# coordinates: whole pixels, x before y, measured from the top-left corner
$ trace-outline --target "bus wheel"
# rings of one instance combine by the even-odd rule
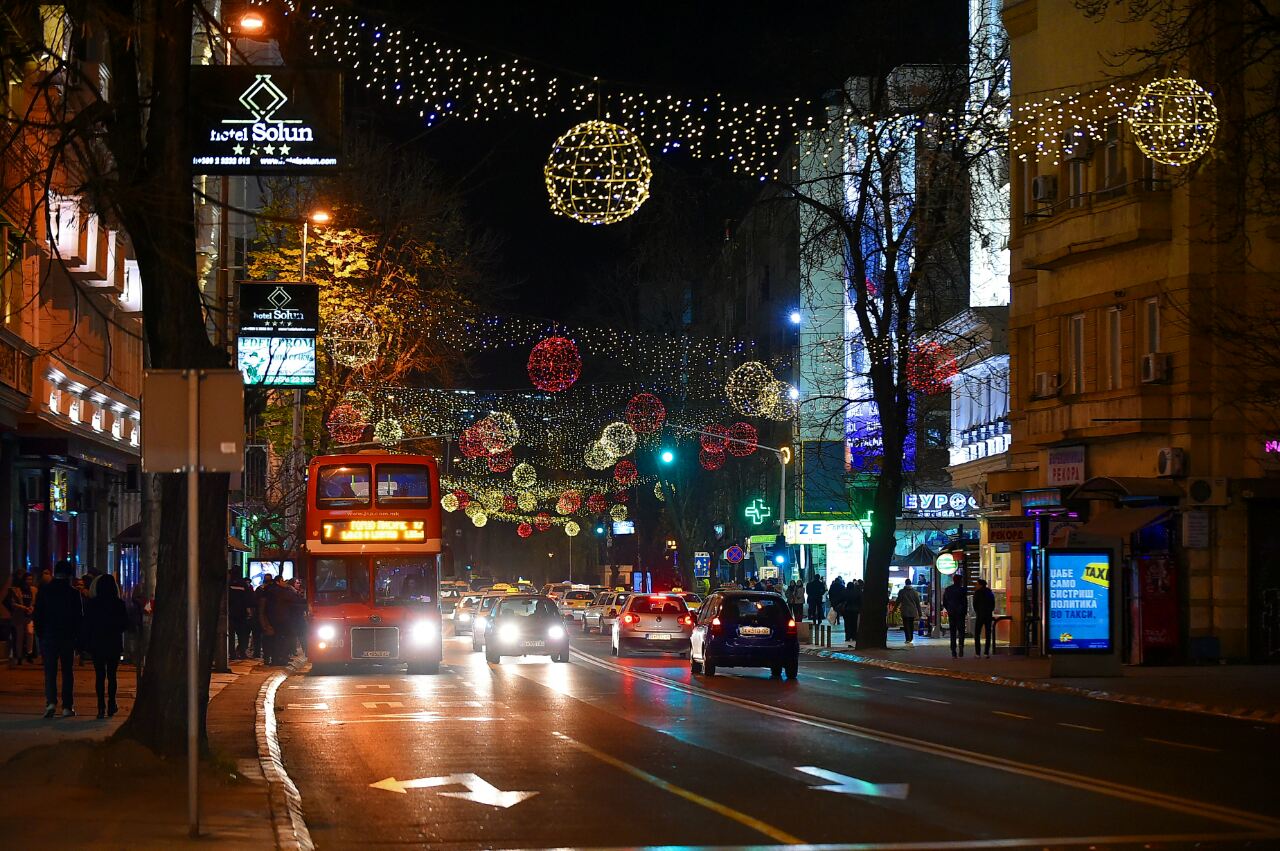
[[[416,675],[438,675],[440,665],[439,661],[424,661],[422,662],[410,662],[408,665],[408,673]]]

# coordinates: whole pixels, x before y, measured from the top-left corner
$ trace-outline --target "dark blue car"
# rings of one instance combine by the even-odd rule
[[[784,670],[791,681],[797,677],[799,648],[796,623],[785,599],[778,593],[747,591],[721,591],[713,594],[702,604],[692,636],[691,651],[691,672],[713,676],[719,667],[769,667],[774,678],[779,678]]]

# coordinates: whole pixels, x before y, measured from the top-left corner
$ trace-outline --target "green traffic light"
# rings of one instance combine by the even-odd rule
[[[664,449],[660,454],[660,459],[662,463],[667,464],[673,463],[675,456],[673,451],[669,449]]]

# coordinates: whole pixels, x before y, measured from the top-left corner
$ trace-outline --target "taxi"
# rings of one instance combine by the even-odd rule
[[[613,622],[617,617],[630,593],[620,589],[616,591],[604,591],[598,594],[591,604],[583,611],[582,630],[585,634],[593,628],[603,635],[606,629],[612,629]]]
[[[701,606],[703,601],[699,594],[685,591],[683,588],[677,587],[672,589],[670,593],[674,596],[677,596],[684,600],[688,609],[692,612],[697,612]]]
[[[567,621],[582,621],[585,610],[592,604],[596,595],[587,585],[574,585],[556,600],[556,604],[563,618]]]
[[[478,607],[474,615],[472,623],[472,652],[478,652],[485,647],[485,637],[491,615],[498,601],[508,596],[522,593],[518,587],[505,583],[500,583],[493,586],[481,595]]]

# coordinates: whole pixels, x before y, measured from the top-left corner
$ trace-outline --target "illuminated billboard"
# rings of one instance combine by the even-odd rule
[[[316,383],[316,339],[319,316],[318,287],[313,284],[270,282],[241,282],[239,301],[239,334],[237,342],[237,366],[243,375],[246,386],[275,387],[310,387]]]
[[[321,540],[325,543],[390,542],[424,543],[426,539],[425,522],[420,520],[344,520],[322,522]]]
[[[1046,646],[1051,653],[1106,653],[1112,650],[1111,627],[1111,591],[1110,587],[1111,557],[1110,551],[1048,550],[1047,555],[1047,598],[1048,608]]]

